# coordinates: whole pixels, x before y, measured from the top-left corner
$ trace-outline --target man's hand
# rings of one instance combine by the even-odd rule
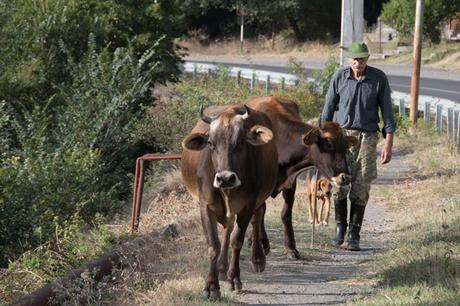
[[[393,136],[394,136],[393,133],[387,133],[385,140],[385,142],[381,151],[381,164],[385,164],[389,162],[390,162],[392,156]]]

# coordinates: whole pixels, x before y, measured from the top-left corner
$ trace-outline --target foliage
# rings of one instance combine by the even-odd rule
[[[255,37],[259,35],[272,35],[287,29],[291,29],[297,41],[313,40],[317,39],[336,40],[340,34],[340,2],[333,0],[311,0],[307,1],[295,0],[268,1],[256,0],[241,0],[237,1],[219,0],[185,0],[183,5],[189,26],[193,28],[207,28],[211,38],[220,37],[227,34],[235,35],[240,32],[236,24],[241,21],[236,15],[237,9],[241,12],[245,12],[245,35]],[[382,3],[389,0],[365,1],[364,8],[365,17],[370,23],[375,22],[380,11]]]
[[[0,167],[0,179],[4,188],[0,194],[0,208],[2,212],[1,228],[0,243],[2,256],[1,265],[8,259],[53,237],[53,228],[75,215],[89,223],[97,212],[109,216],[117,211],[120,195],[128,191],[130,185],[126,175],[132,167],[132,162],[139,153],[135,146],[140,140],[135,131],[144,113],[143,104],[149,103],[149,85],[155,65],[146,71],[143,66],[154,52],[157,43],[138,62],[127,49],[117,49],[112,57],[106,49],[97,54],[94,41],[90,39],[88,52],[78,64],[69,59],[71,83],[57,86],[55,95],[43,106],[36,104],[31,110],[23,108],[20,112],[11,107],[7,108],[7,117],[17,144],[16,148],[3,151]]]
[[[460,10],[460,0],[426,0],[424,3],[423,28],[423,32],[425,36],[434,43],[440,43],[441,33],[444,24],[448,22],[453,15]],[[415,18],[415,12],[416,2],[411,0],[393,0],[383,5],[382,18],[383,21],[393,27],[403,36],[411,36],[414,30]]]
[[[2,18],[0,32],[0,56],[2,67],[0,74],[0,99],[13,100],[29,107],[36,98],[46,101],[52,93],[54,86],[70,80],[67,58],[69,55],[78,63],[86,53],[88,36],[93,33],[96,51],[107,48],[112,52],[120,47],[130,47],[137,59],[154,44],[159,43],[156,53],[151,58],[151,63],[158,63],[154,77],[155,82],[163,82],[176,79],[179,72],[177,65],[179,58],[175,52],[174,39],[181,35],[184,30],[181,14],[175,1],[160,1],[156,2],[145,0],[137,2],[108,0],[104,1],[90,0],[37,0],[35,1],[2,1],[0,5]],[[64,51],[60,46],[66,46]]]
[[[200,106],[221,105],[235,103],[241,103],[253,96],[261,96],[266,95],[265,83],[258,83],[252,91],[247,81],[243,79],[239,85],[235,78],[230,76],[228,69],[221,67],[210,76],[200,76],[195,80],[186,79],[176,86],[177,95],[165,103],[157,105],[151,112],[150,123],[145,125],[149,129],[142,131],[146,138],[150,138],[149,142],[159,144],[164,151],[181,152],[181,142],[190,131],[199,118]],[[278,86],[272,84],[271,95],[294,100],[298,103],[301,115],[305,119],[310,119],[318,115],[322,106],[323,97],[315,89],[305,76],[297,87],[287,87],[284,91]],[[299,76],[302,71],[298,70]]]
[[[55,224],[54,230],[54,241],[45,243],[34,249],[26,252],[16,261],[10,264],[4,273],[4,277],[0,279],[0,295],[5,302],[12,302],[18,298],[17,293],[19,290],[24,291],[31,291],[40,287],[49,282],[53,281],[58,277],[74,268],[83,265],[90,260],[102,254],[109,246],[113,245],[116,241],[114,234],[109,231],[107,227],[101,224],[102,220],[101,216],[96,215],[92,228],[88,229],[81,220],[75,217],[61,225]]]

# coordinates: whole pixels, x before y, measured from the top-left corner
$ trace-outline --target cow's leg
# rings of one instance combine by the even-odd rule
[[[235,225],[233,230],[231,236],[232,255],[230,265],[227,276],[229,281],[231,285],[231,289],[239,291],[242,289],[242,285],[240,277],[240,271],[239,262],[241,249],[243,245],[245,232],[250,221],[252,217],[252,211],[246,208],[237,215]],[[256,243],[254,240],[252,244]]]
[[[235,219],[234,217],[227,219],[226,226],[224,230],[222,243],[219,257],[218,258],[219,279],[221,280],[225,280],[226,278],[227,273],[228,269],[228,250],[230,239],[230,235],[234,227],[234,223]]]
[[[261,214],[260,218],[261,218],[260,222],[261,232],[261,240],[265,255],[268,255],[270,251],[270,243],[265,228],[264,221],[266,210],[267,209],[266,202],[264,202],[260,209],[261,209]]]
[[[262,231],[261,222],[264,214],[264,208],[260,207],[255,211],[251,221],[253,229],[252,260],[253,267],[255,272],[264,272],[265,268],[266,259],[262,241]]]
[[[261,241],[264,249],[265,255],[268,255],[270,251],[270,244],[267,233],[266,232],[264,222],[264,218],[266,211],[266,202],[264,202],[262,206],[263,212],[262,210],[261,223]],[[252,246],[253,238],[254,235],[253,232],[248,236],[247,242],[247,246],[250,247]],[[254,227],[253,230],[254,232]]]
[[[292,210],[294,202],[295,196],[296,187],[296,183],[294,183],[291,188],[283,190],[284,205],[281,213],[281,217],[284,227],[285,236],[284,239],[284,243],[285,249],[289,258],[296,259],[300,259],[300,255],[296,247],[295,239],[294,234],[292,223]]]
[[[220,297],[220,290],[218,276],[217,260],[219,256],[220,248],[220,244],[217,229],[217,223],[215,214],[210,210],[207,206],[201,205],[200,210],[202,224],[205,236],[207,241],[208,247],[208,253],[210,260],[210,265],[207,278],[205,283],[205,287],[203,293],[206,298],[212,299],[216,299]]]

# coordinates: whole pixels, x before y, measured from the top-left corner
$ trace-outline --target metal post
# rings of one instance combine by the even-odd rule
[[[399,102],[399,114],[401,117],[405,116],[405,103],[404,99],[400,99]]]
[[[256,83],[256,74],[254,73],[252,73],[251,81],[250,85],[250,89],[253,91],[255,89]]]
[[[266,82],[266,95],[269,95],[270,93],[270,75],[267,75]]]
[[[426,101],[424,107],[424,119],[425,123],[429,123],[431,119],[431,103],[428,101]]]
[[[195,64],[193,71],[193,81],[196,81],[197,75],[197,68]]]
[[[241,70],[238,70],[237,73],[237,84],[240,85],[241,81]]]
[[[454,110],[454,121],[453,119],[454,125],[454,139],[455,141],[459,141],[458,135],[460,126],[458,124],[459,120],[460,110],[456,109],[458,110]]]
[[[413,68],[411,82],[410,107],[410,120],[413,128],[415,128],[417,122],[418,100],[419,93],[420,73],[421,56],[422,38],[423,16],[423,0],[416,0],[416,13],[414,42],[413,61]]]
[[[442,106],[443,105],[439,104],[437,105],[436,106],[436,110],[435,127],[437,132],[440,133],[442,132]]]
[[[460,153],[460,115],[458,116],[457,125],[457,152]]]
[[[447,109],[447,123],[448,137],[449,139],[453,139],[454,137],[454,123],[453,118],[454,120],[453,112],[453,108],[451,107]]]
[[[382,54],[383,54],[382,45],[382,32],[381,19],[379,16],[378,20],[379,34],[379,53]]]
[[[281,90],[284,91],[285,89],[285,79],[283,76],[281,79]]]

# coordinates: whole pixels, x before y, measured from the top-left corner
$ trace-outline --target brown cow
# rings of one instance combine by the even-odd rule
[[[354,137],[344,135],[340,126],[336,123],[326,122],[319,128],[302,122],[297,104],[290,100],[269,96],[248,99],[245,103],[249,107],[265,114],[270,118],[275,141],[278,152],[278,164],[279,168],[277,185],[273,193],[273,198],[281,191],[284,199],[284,206],[281,213],[281,218],[284,225],[285,236],[284,243],[287,255],[292,258],[299,259],[300,255],[296,247],[292,221],[292,211],[295,195],[297,175],[310,166],[316,166],[332,183],[337,185],[348,184],[351,180],[346,162],[345,155],[348,147],[357,141]],[[262,233],[262,242],[265,250],[269,250],[269,241],[263,228]]]
[[[182,178],[186,187],[195,199],[199,201],[202,224],[209,248],[210,266],[204,290],[205,296],[212,299],[220,297],[219,272],[226,273],[233,290],[242,288],[239,264],[240,251],[243,244],[245,232],[250,221],[253,227],[253,240],[260,243],[253,243],[252,261],[255,272],[262,272],[265,268],[265,254],[261,242],[261,223],[265,201],[272,193],[276,184],[278,175],[277,152],[271,129],[271,122],[265,114],[248,108],[244,105],[228,105],[206,109],[207,116],[203,115],[191,132],[182,143],[183,149],[181,164]],[[217,222],[225,227],[222,245],[220,244],[217,228]],[[227,272],[228,262],[227,253],[229,242],[233,248],[230,265]]]
[[[327,225],[329,218],[330,214],[331,198],[331,193],[332,185],[328,179],[319,172],[318,173],[317,178],[315,174],[316,168],[309,169],[306,174],[306,182],[307,202],[309,217],[309,222],[312,223],[316,220],[316,224],[320,224]],[[316,211],[314,206],[315,196],[315,187],[316,189],[316,194],[317,204]]]

